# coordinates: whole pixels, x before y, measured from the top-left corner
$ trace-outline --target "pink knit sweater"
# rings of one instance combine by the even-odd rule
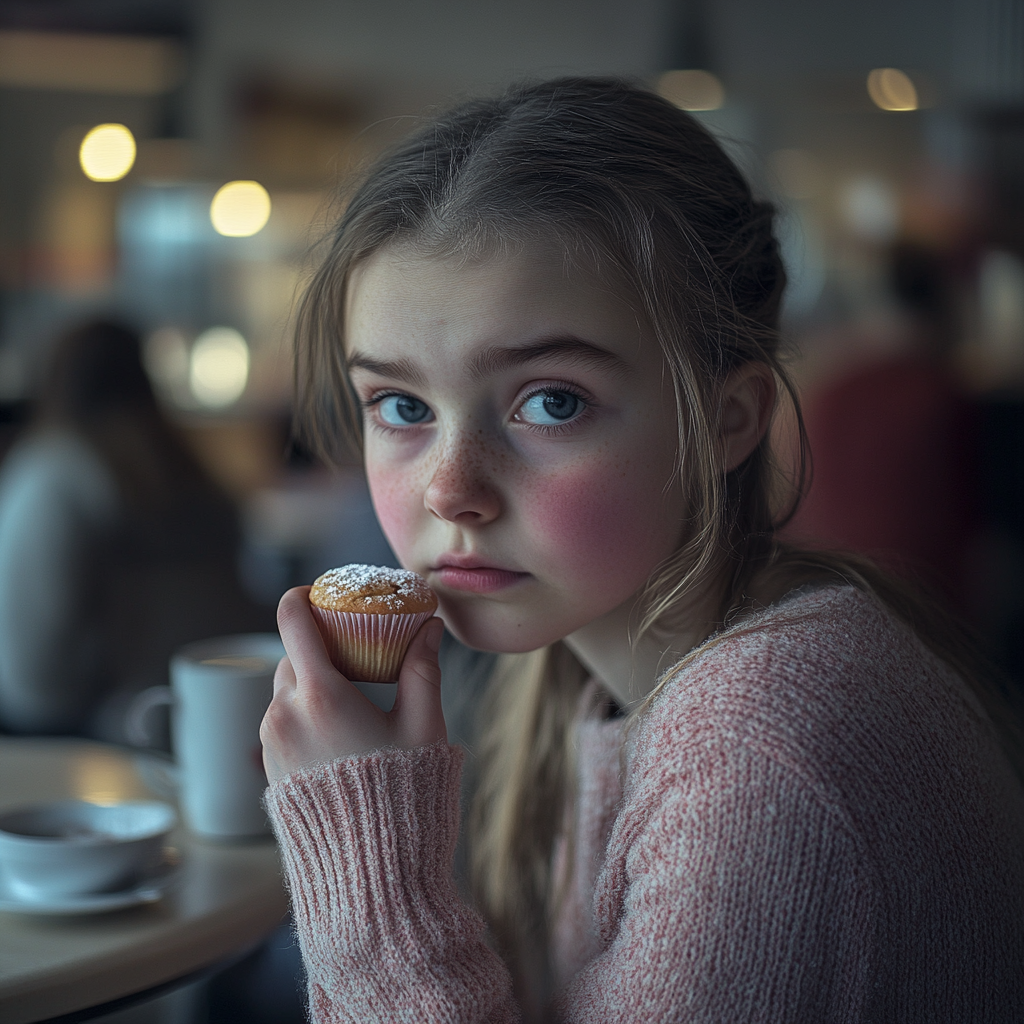
[[[702,652],[674,678],[632,733],[625,780],[620,780],[621,721],[583,717],[578,724],[579,792],[571,891],[554,931],[555,972],[562,984],[557,1015],[572,1022],[957,1022],[1024,1022],[1024,798],[975,699],[961,681],[867,596],[837,587],[793,597]],[[450,873],[458,826],[460,755],[455,748],[436,746],[408,752],[384,750],[297,772],[271,787],[267,803],[279,838],[308,976],[313,1021],[505,1022],[519,1019],[508,972],[486,943],[481,918],[458,897]]]

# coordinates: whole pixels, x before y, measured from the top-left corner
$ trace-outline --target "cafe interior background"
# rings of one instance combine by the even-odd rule
[[[357,464],[329,471],[289,438],[293,307],[317,241],[335,211],[336,189],[433,106],[522,77],[577,73],[625,74],[647,82],[717,132],[761,192],[778,204],[780,234],[791,282],[783,316],[794,371],[821,431],[819,469],[826,476],[830,461],[876,504],[862,515],[876,530],[823,514],[803,525],[812,540],[856,545],[921,571],[978,630],[991,657],[1019,682],[1022,672],[1021,408],[1024,389],[1024,5],[1018,0],[374,0],[1,0],[0,5],[0,458],[28,431],[56,337],[95,314],[114,314],[141,330],[145,367],[164,411],[237,509],[240,538],[235,566],[254,624],[268,626],[281,591],[344,561],[389,562]],[[873,478],[868,463],[878,446],[900,449],[899,430],[928,434],[934,421],[907,411],[906,390],[889,382],[847,387],[861,371],[916,358],[941,376],[936,403],[966,408],[956,468],[915,496],[906,480]],[[915,552],[895,550],[915,523],[885,535],[885,508],[912,518],[963,506],[948,565],[913,565]],[[912,278],[902,291],[892,286],[899,253]],[[919,463],[929,438],[916,436],[906,443]]]
[[[345,182],[434,106],[524,77],[579,73],[624,74],[648,83],[716,132],[761,193],[775,202],[790,285],[783,314],[791,364],[806,401],[816,474],[806,512],[790,529],[795,537],[861,549],[921,578],[974,627],[1012,694],[1022,692],[1024,422],[1024,0],[269,0],[0,0],[0,530],[11,463],[33,431],[56,342],[68,329],[97,316],[115,316],[140,331],[144,366],[163,412],[229,502],[230,571],[237,593],[235,628],[270,629],[282,590],[347,561],[391,562],[357,463],[328,470],[291,439],[291,335],[295,301]],[[109,559],[128,572],[116,650],[134,643],[145,655],[131,664],[98,666],[132,694],[166,682],[167,656],[175,645],[227,630],[201,603],[182,564],[209,556],[210,531],[185,557],[171,544],[150,543],[147,586],[129,556]],[[227,1004],[247,1006],[242,1020],[303,1020],[296,998],[297,958],[286,937],[273,971],[265,958],[225,988]],[[74,732],[167,750],[168,732],[116,733],[125,705],[106,720],[19,715],[0,684],[0,732]],[[159,592],[168,598],[143,629],[138,614]],[[266,995],[267,986],[291,999],[284,1010]],[[18,582],[0,577],[0,598]]]

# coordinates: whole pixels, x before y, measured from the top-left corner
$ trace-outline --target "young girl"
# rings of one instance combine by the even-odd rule
[[[448,744],[440,700],[440,620],[425,623],[406,656],[393,712],[379,712],[330,665],[301,587],[282,598],[279,623],[287,651],[263,728],[271,814],[281,844],[316,1021],[692,1021],[1018,1021],[1024,1019],[1024,800],[989,692],[969,674],[949,629],[867,565],[785,549],[772,536],[785,511],[785,479],[773,463],[768,431],[779,391],[793,395],[778,356],[778,309],[784,278],[771,218],[709,133],[658,96],[616,81],[569,79],[512,89],[499,99],[466,103],[422,128],[381,161],[351,198],[300,310],[299,378],[305,422],[325,450],[344,435],[360,437],[378,518],[403,565],[422,573],[438,593],[443,624],[469,647],[501,653],[470,827],[476,910],[452,883],[462,754]]]

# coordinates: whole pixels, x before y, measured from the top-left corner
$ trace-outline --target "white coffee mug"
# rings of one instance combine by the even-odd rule
[[[272,697],[274,671],[285,650],[277,634],[246,634],[209,639],[187,645],[172,657],[170,667],[172,690],[172,742],[180,773],[180,799],[185,820],[195,833],[214,839],[233,839],[266,835],[270,830],[260,801],[267,784],[263,766],[259,727]]]

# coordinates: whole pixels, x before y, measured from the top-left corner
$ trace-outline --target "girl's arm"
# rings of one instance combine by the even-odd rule
[[[635,1024],[648,1021],[796,1020],[837,1019],[858,1006],[871,982],[863,976],[874,913],[874,887],[854,837],[800,774],[721,732],[703,733],[699,747],[681,751],[671,728],[653,747],[678,752],[678,758],[640,758],[612,836],[596,902],[603,932],[601,953],[575,978],[560,1004],[561,1019],[582,1024]],[[401,718],[411,705],[386,715],[370,705],[327,662],[315,625],[300,601],[282,616],[282,636],[299,669],[294,674],[283,661],[274,713],[264,723],[268,768],[275,771],[266,803],[279,838],[309,982],[311,1013],[316,1024],[397,1020],[503,1024],[520,1019],[507,969],[485,942],[483,921],[459,897],[452,880],[452,859],[458,832],[460,752],[439,736],[405,749],[392,739],[412,734]],[[397,701],[417,695],[425,713],[433,684],[439,714],[436,656],[421,629],[406,659]],[[386,739],[374,748],[331,754],[331,743],[357,743],[360,720]],[[284,773],[290,758],[303,762]]]
[[[441,703],[438,655],[442,629],[440,619],[428,620],[416,635],[403,662],[394,709],[388,714],[375,707],[332,666],[311,614],[305,586],[288,592],[280,603],[279,626],[288,655],[276,672],[274,697],[261,729],[268,780],[267,808],[279,840],[309,983],[310,1011],[316,1024],[381,1020],[511,1022],[519,1019],[506,966],[486,945],[482,918],[460,900],[452,880],[452,862],[458,833],[461,750],[448,745]]]
[[[864,975],[875,907],[873,882],[853,839],[835,814],[793,772],[736,746],[707,744],[684,778],[653,771],[630,796],[618,820],[596,897],[603,924],[603,952],[582,969],[560,1000],[559,1019],[569,1024],[636,1024],[652,1021],[716,1024],[723,1020],[780,1022],[835,1019],[860,1006],[872,980]],[[508,971],[485,943],[483,922],[460,900],[450,876],[458,825],[460,751],[440,743],[413,751],[383,750],[302,770],[272,786],[267,803],[281,843],[308,979],[312,1019],[317,1024],[399,1020],[505,1024],[519,1019]]]
[[[458,831],[461,749],[439,743],[413,751],[383,750],[299,771],[272,786],[266,801],[280,844],[307,975],[311,1018],[314,1024],[381,1021],[510,1023],[519,1020],[506,967],[486,944],[481,917],[461,901],[452,880],[452,862]]]

